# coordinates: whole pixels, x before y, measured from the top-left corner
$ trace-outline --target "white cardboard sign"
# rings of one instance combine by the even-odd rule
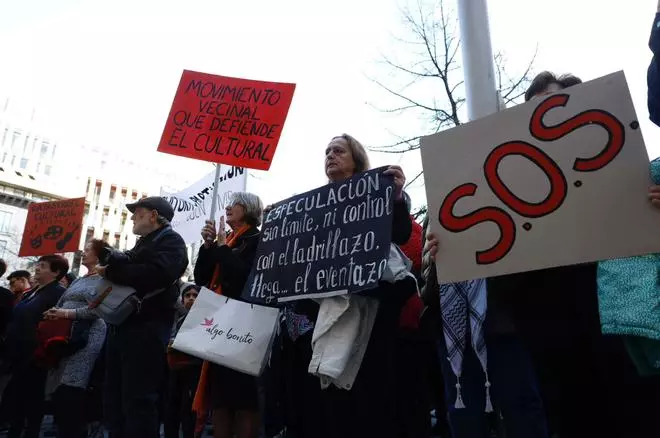
[[[165,197],[170,203],[174,209],[175,213],[171,226],[180,234],[186,243],[197,242],[201,240],[201,230],[210,214],[215,175],[214,170],[187,188],[176,193],[161,192],[161,196]],[[217,225],[220,217],[225,214],[225,207],[234,192],[245,191],[247,179],[247,169],[243,168],[223,165],[221,169],[217,196],[218,200],[218,207],[215,219]]]
[[[650,181],[648,157],[624,74],[618,72],[526,103],[479,120],[422,139],[421,148],[431,227],[441,241],[436,263],[440,282],[451,282],[656,252],[660,252],[660,213],[646,198]]]

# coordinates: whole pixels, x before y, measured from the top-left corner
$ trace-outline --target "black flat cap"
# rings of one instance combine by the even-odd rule
[[[170,203],[162,197],[158,196],[154,196],[141,199],[134,203],[126,204],[126,208],[133,214],[137,208],[144,208],[150,210],[156,210],[160,216],[162,216],[170,222],[173,218],[174,214],[174,210]]]

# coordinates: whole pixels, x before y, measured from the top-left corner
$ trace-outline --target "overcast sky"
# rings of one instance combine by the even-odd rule
[[[155,152],[182,69],[264,80],[297,83],[296,95],[270,172],[254,172],[248,188],[270,203],[324,184],[323,152],[330,137],[343,132],[351,133],[366,145],[377,145],[392,140],[392,131],[402,135],[417,134],[423,125],[412,119],[385,117],[371,106],[392,102],[366,76],[387,77],[389,71],[377,63],[380,53],[396,54],[407,49],[391,37],[405,34],[396,0],[335,0],[328,2],[293,0],[268,1],[140,0],[0,0],[0,95],[36,107],[39,120],[52,135],[72,144],[83,143],[109,149],[182,172],[181,182],[203,176],[209,169],[209,164]],[[522,70],[538,46],[535,71],[572,72],[586,81],[623,68],[626,73],[651,158],[660,155],[660,129],[650,124],[646,104],[646,70],[651,56],[647,44],[657,0],[639,0],[624,3],[613,0],[490,0],[489,9],[494,50],[505,52],[510,71]],[[371,153],[373,165],[400,162],[411,178],[420,168],[418,153],[401,156]],[[422,190],[413,190],[416,205],[424,202]],[[450,7],[456,0],[445,0]]]

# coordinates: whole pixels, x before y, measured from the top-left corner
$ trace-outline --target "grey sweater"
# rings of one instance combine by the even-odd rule
[[[76,310],[76,320],[93,320],[90,330],[87,345],[70,356],[63,359],[57,369],[51,371],[50,378],[53,385],[52,390],[56,389],[60,384],[85,389],[88,384],[91,373],[105,341],[106,331],[106,323],[98,317],[94,311],[88,308],[86,297],[89,292],[93,291],[101,279],[101,277],[94,275],[80,278],[73,282],[59,300],[57,307]]]

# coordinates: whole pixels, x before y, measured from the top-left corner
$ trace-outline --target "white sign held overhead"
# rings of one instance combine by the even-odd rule
[[[181,235],[186,243],[197,242],[201,240],[201,230],[206,220],[210,217],[215,175],[214,170],[189,187],[176,193],[162,192],[161,196],[167,199],[174,209],[175,213],[171,226]],[[217,207],[215,218],[216,224],[219,223],[219,218],[224,215],[224,210],[233,192],[245,191],[247,180],[247,169],[233,166],[222,166],[218,180]]]

